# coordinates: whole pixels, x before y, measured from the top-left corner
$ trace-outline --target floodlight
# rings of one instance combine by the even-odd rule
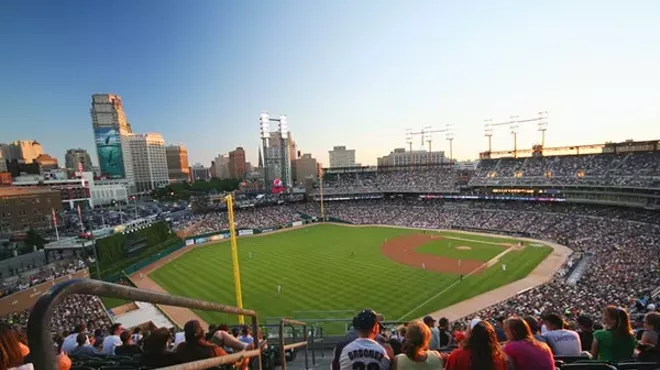
[[[270,129],[269,125],[270,121],[270,118],[268,113],[262,113],[260,116],[259,120],[260,124],[260,129],[261,137],[264,138],[268,138],[269,136]]]
[[[518,123],[519,116],[515,115],[510,117],[511,121],[510,129],[512,134],[516,134],[518,129],[519,128]]]
[[[288,123],[287,116],[285,115],[280,115],[279,120],[279,130],[282,136],[282,138],[288,138]]]
[[[428,126],[424,126],[423,131],[423,141],[429,142],[432,140],[432,136],[430,130],[431,132],[432,128],[430,125],[426,125]]]
[[[413,138],[412,129],[409,128],[405,130],[405,139],[408,144],[409,142],[409,144],[413,142]]]

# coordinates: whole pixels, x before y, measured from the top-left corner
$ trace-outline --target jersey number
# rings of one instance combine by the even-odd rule
[[[372,362],[368,363],[365,367],[365,363],[361,362],[354,362],[352,365],[352,369],[355,370],[380,370],[380,367],[378,363]]]

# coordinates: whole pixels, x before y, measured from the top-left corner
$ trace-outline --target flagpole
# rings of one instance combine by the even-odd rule
[[[56,235],[56,240],[59,241],[59,234],[57,225],[57,221],[55,211],[53,207],[52,210],[52,218],[55,231]]]

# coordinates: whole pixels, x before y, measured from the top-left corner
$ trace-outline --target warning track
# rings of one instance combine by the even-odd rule
[[[418,268],[422,268],[423,263],[427,270],[441,272],[459,274],[466,274],[478,272],[476,270],[485,265],[483,261],[467,260],[460,260],[434,255],[417,253],[414,249],[432,240],[442,239],[444,237],[421,234],[411,234],[409,235],[404,235],[387,240],[381,247],[382,253],[390,259],[396,262]]]

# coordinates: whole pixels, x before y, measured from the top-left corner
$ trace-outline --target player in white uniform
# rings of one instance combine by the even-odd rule
[[[278,285],[277,288],[278,296],[282,295],[281,294],[281,292],[282,288],[281,285]]]
[[[377,314],[372,310],[362,310],[353,320],[353,326],[358,332],[359,337],[348,344],[342,350],[338,357],[333,360],[332,370],[337,370],[337,365],[339,370],[390,370],[391,359],[388,354],[387,350],[374,339],[379,332],[379,326]]]
[[[506,264],[502,264],[502,271],[504,271],[505,273],[506,269]]]

